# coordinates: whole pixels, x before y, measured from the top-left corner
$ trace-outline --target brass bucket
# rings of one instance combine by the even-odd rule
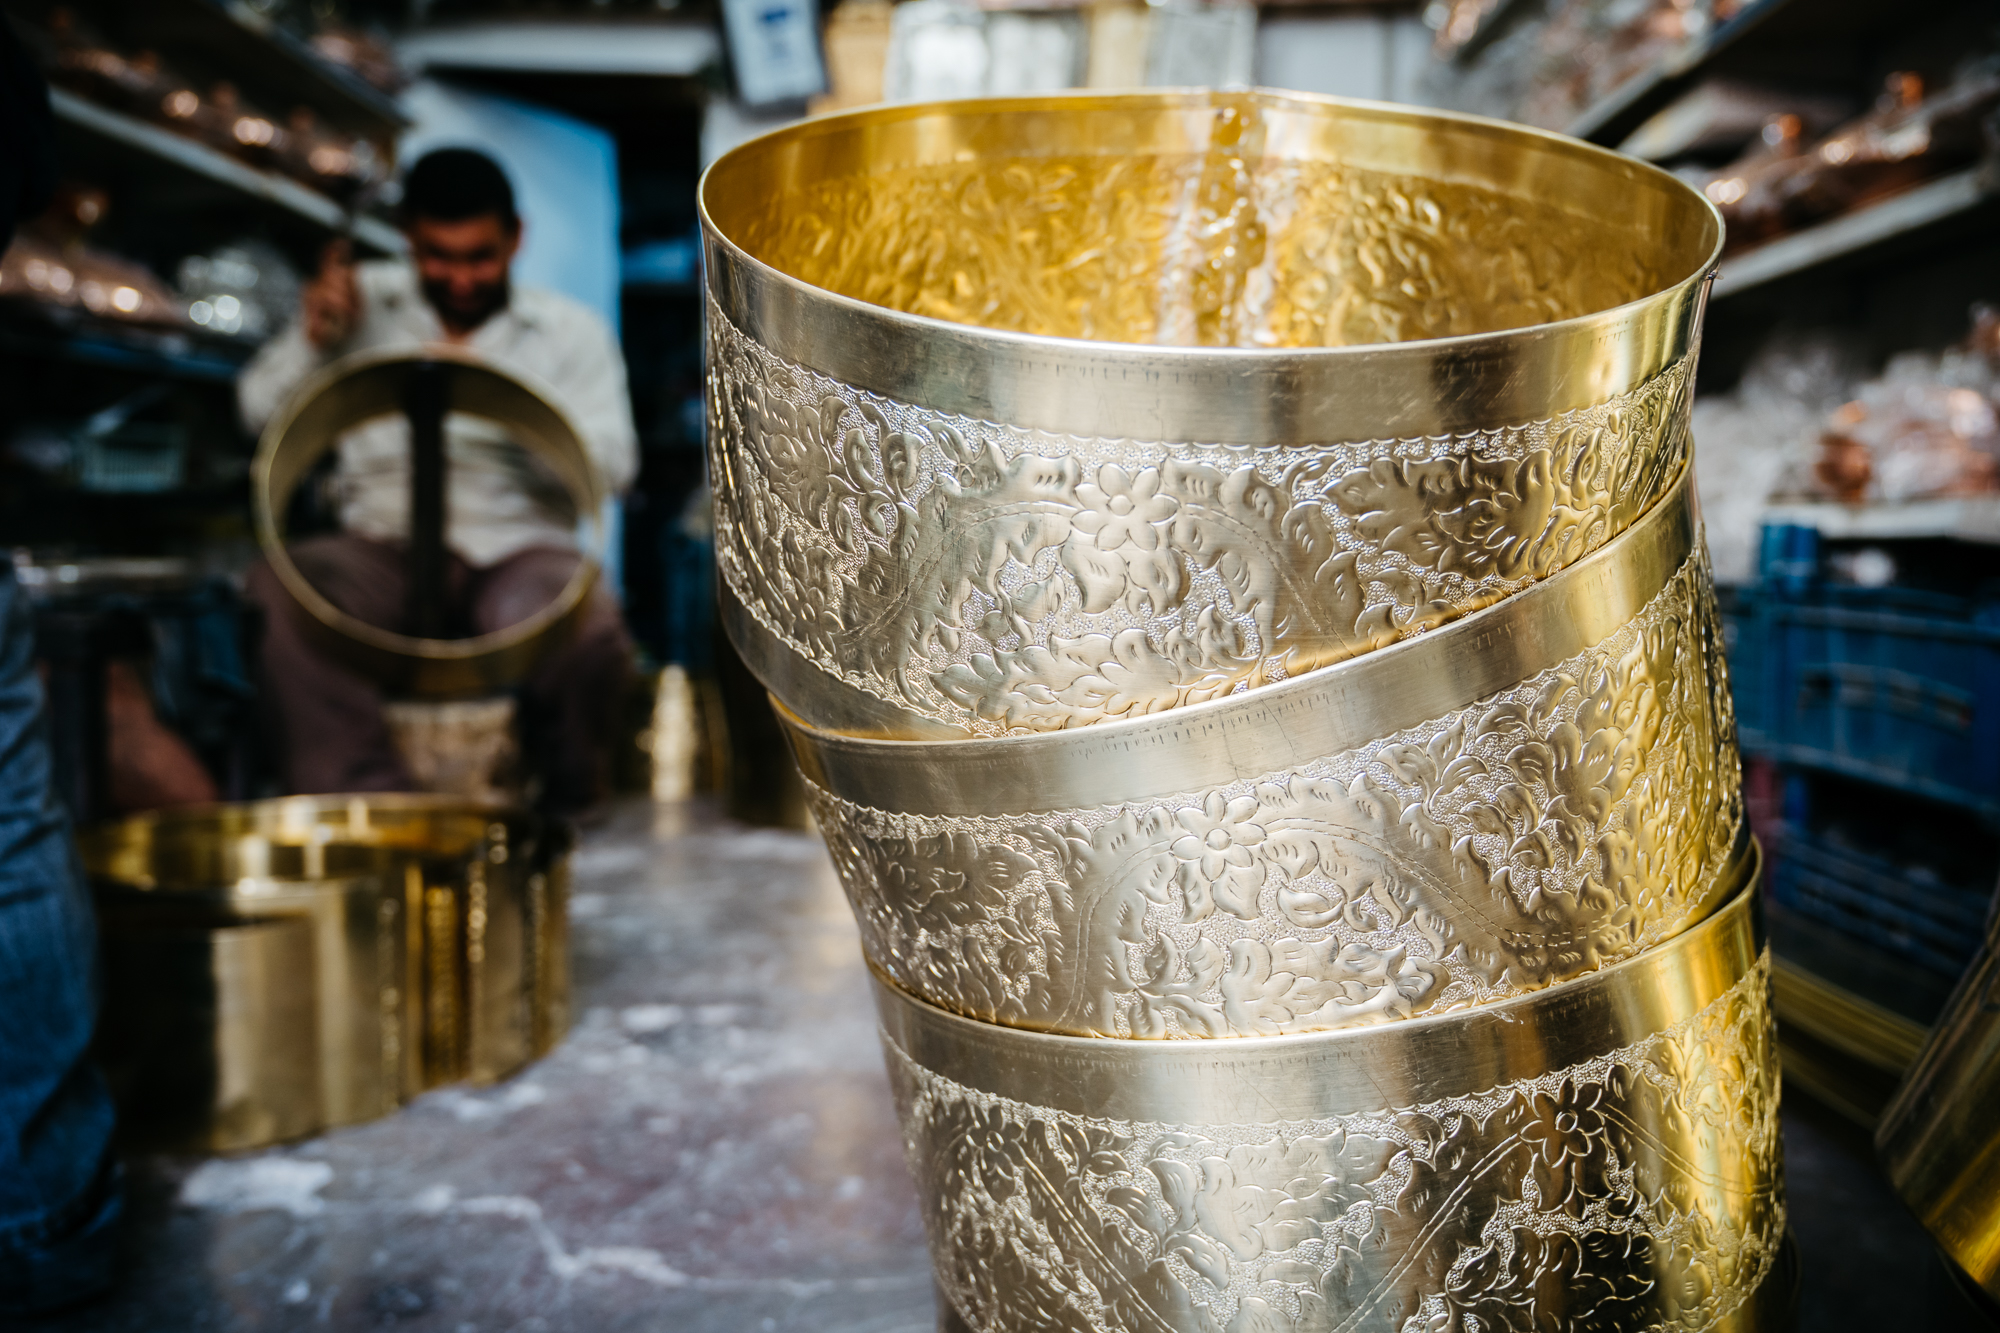
[[[1706,567],[1684,477],[1661,503],[1605,548],[1518,595],[1411,640],[1274,685],[1159,715],[1051,734],[948,742],[871,740],[812,729],[782,707],[817,816],[876,968],[923,1000],[984,1021],[1083,1035],[1154,1037],[1270,1036],[1390,1022],[1518,996],[1630,957],[1701,921],[1739,885],[1748,848],[1732,713]]]
[[[1723,235],[1717,213],[1697,191],[1644,164],[1548,134],[1473,118],[1284,93],[1182,91],[894,105],[814,120],[755,140],[716,161],[700,187],[707,295],[709,429],[724,621],[745,661],[802,721],[829,731],[911,738],[1064,730],[1150,714],[1269,685],[1413,636],[1509,595],[1601,548],[1664,495],[1684,467],[1697,328]]]
[[[148,814],[83,831],[78,840],[96,889],[107,954],[106,1061],[114,1080],[131,1090],[129,1118],[149,1137],[209,1149],[241,1148],[380,1116],[426,1088],[457,1081],[492,1082],[550,1049],[568,1026],[567,836],[518,809],[426,796],[374,794],[296,798]]]

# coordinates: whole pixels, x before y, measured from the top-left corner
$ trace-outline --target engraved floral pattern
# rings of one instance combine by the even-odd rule
[[[1376,1023],[1515,995],[1620,960],[1680,931],[1719,890],[1742,824],[1739,767],[1705,559],[1697,553],[1631,623],[1583,653],[1478,703],[1362,748],[1221,789],[1096,809],[936,818],[869,809],[813,789],[813,807],[875,963],[926,1000],[974,1017],[1030,1027],[1137,1037],[1201,1037],[1309,1031]]]
[[[890,1068],[940,1284],[962,1317],[980,1333],[1033,1329],[1167,1333],[1465,1333],[1711,1329],[1751,1299],[1772,1268],[1785,1232],[1767,954],[1728,991],[1682,1022],[1611,1053],[1532,1079],[1419,1106],[1355,1109],[1320,1120],[1272,1124],[1182,1125],[1092,1119],[974,1091],[926,1069],[888,1042]]]
[[[864,392],[783,360],[736,329],[713,301],[709,308],[709,410],[720,576],[766,632],[822,670],[898,712],[980,734],[1062,729],[1201,701],[1354,656],[1493,602],[1601,547],[1662,496],[1686,463],[1687,360],[1625,395],[1554,419],[1448,438],[1347,442],[1284,450],[1061,437],[936,413]]]

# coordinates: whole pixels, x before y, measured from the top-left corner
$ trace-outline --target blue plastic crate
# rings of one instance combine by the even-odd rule
[[[1768,577],[1758,584],[1737,590],[1724,601],[1725,635],[1741,740],[1746,752],[1842,774],[1976,810],[1990,819],[2000,819],[2000,604],[1894,587],[1866,588],[1830,585],[1804,579]]]
[[[1934,877],[1783,826],[1772,840],[1771,894],[1786,908],[1835,928],[1867,944],[1947,976],[1956,976],[1970,961],[1984,934],[1988,893],[1945,883]]]

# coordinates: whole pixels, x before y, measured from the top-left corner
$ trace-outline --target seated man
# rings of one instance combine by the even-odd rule
[[[511,187],[493,160],[469,149],[443,149],[425,156],[408,172],[401,206],[410,258],[353,265],[338,242],[303,295],[301,317],[249,363],[238,386],[242,414],[249,428],[259,431],[306,378],[339,356],[362,350],[458,343],[549,388],[577,426],[609,490],[623,489],[636,471],[636,443],[620,350],[602,321],[576,302],[547,291],[511,288],[508,273],[522,236]],[[578,566],[573,513],[529,454],[490,422],[456,415],[447,418],[446,592],[457,634],[483,634],[520,622],[553,601]],[[326,654],[305,632],[303,616],[266,565],[250,575],[249,594],[265,608],[264,688],[285,783],[296,794],[410,789],[414,786],[383,719],[379,688]],[[409,516],[409,427],[392,416],[357,428],[340,440],[335,485],[344,532],[297,542],[291,555],[304,576],[341,610],[383,628],[405,632],[406,556]],[[612,737],[632,652],[614,599],[596,588],[572,640],[544,658],[522,690],[522,732],[529,770],[542,778],[548,808],[575,813],[607,795]]]

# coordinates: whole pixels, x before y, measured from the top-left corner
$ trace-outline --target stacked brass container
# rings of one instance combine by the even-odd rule
[[[785,723],[874,971],[886,1051],[949,1323],[989,1333],[1034,1331],[1769,1328],[1788,1293],[1768,977],[1705,550],[1688,473],[1688,409],[1700,314],[1722,233],[1707,202],[1661,172],[1569,141],[1491,122],[1282,94],[1178,92],[882,107],[769,134],[719,160],[703,181],[711,460],[725,624]]]
[[[104,940],[105,1009],[99,1046],[130,1132],[149,1142],[209,1152],[246,1148],[380,1116],[422,1090],[455,1081],[491,1082],[550,1049],[567,1027],[567,834],[515,808],[432,796],[371,795],[296,798],[150,814],[85,831],[78,840],[95,887]]]

